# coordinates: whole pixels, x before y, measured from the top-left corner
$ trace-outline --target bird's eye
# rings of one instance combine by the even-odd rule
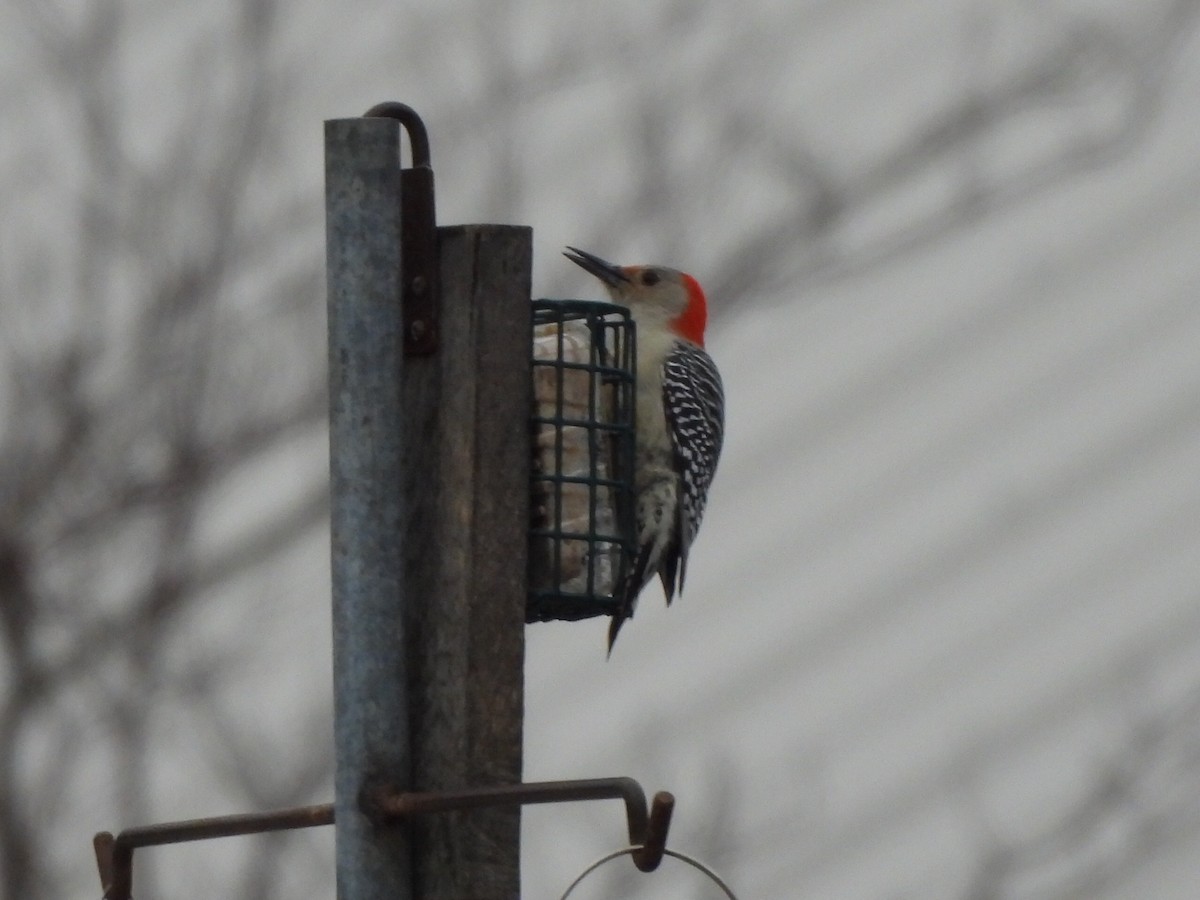
[[[660,277],[658,273],[652,269],[647,269],[641,274],[640,279],[642,285],[648,287],[659,283]]]

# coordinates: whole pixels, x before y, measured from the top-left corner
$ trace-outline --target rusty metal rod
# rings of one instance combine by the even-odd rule
[[[106,900],[128,900],[131,892],[133,852],[135,848],[333,824],[334,818],[332,803],[270,812],[245,814],[171,822],[125,829],[114,838],[110,832],[101,832],[94,837],[94,847]]]
[[[359,799],[364,813],[380,825],[412,815],[461,810],[500,805],[524,805],[608,799],[624,800],[630,842],[643,848],[632,856],[636,866],[643,872],[653,871],[661,862],[675,799],[668,791],[655,794],[653,807],[648,811],[644,790],[636,780],[626,777],[611,778],[519,784],[458,791],[420,793],[392,791],[385,787],[376,787],[364,791]]]
[[[674,796],[670,792],[661,791],[655,794],[649,814],[649,820],[639,849],[631,854],[636,867],[643,872],[651,872],[658,868],[666,851],[666,841],[675,802]]]
[[[359,800],[364,814],[378,825],[386,825],[414,815],[506,805],[525,805],[609,799],[620,799],[624,802],[630,842],[641,848],[631,854],[636,867],[645,873],[657,869],[663,857],[675,800],[670,792],[657,792],[648,810],[644,791],[636,780],[626,777],[506,785],[448,792],[406,793],[379,787],[365,791]],[[109,832],[100,832],[94,836],[94,847],[105,900],[129,900],[132,888],[132,857],[135,848],[334,824],[335,815],[332,803],[276,811],[187,820],[125,829],[115,837]]]
[[[420,116],[408,105],[393,101],[387,101],[375,105],[363,114],[364,118],[384,117],[396,119],[401,122],[409,136],[413,167],[430,167],[430,147],[427,130]]]

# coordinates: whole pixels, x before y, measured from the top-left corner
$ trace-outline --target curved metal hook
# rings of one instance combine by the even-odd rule
[[[635,865],[641,872],[651,872],[658,868],[665,853],[669,852],[666,848],[666,842],[675,801],[674,795],[664,791],[656,794],[653,799],[646,827],[641,837],[641,847],[631,855]]]
[[[410,356],[427,355],[436,351],[439,343],[439,258],[433,173],[428,135],[422,119],[409,105],[389,100],[372,106],[362,118],[390,118],[398,121],[408,134],[413,166],[400,169],[401,201],[401,248],[403,280],[404,353]]]
[[[447,792],[403,792],[391,790],[385,785],[365,785],[359,804],[366,815],[381,825],[396,819],[421,814],[495,806],[536,804],[621,798],[624,802],[630,843],[638,846],[632,858],[639,871],[650,872],[658,867],[663,857],[675,800],[669,792],[657,792],[648,810],[643,789],[636,780],[626,777],[517,784]]]
[[[688,860],[665,847],[675,800],[670,792],[657,792],[648,810],[644,792],[636,780],[626,777],[515,784],[445,792],[397,792],[382,784],[365,785],[359,800],[361,810],[379,826],[413,815],[486,807],[610,799],[621,799],[624,803],[631,846],[615,855],[629,854],[640,871],[651,872],[659,866],[665,854]],[[332,803],[283,810],[171,822],[126,829],[115,836],[105,831],[94,836],[94,848],[105,900],[128,900],[132,890],[132,859],[135,848],[333,824],[335,811]]]
[[[431,168],[430,147],[427,130],[420,116],[408,105],[394,101],[387,101],[374,105],[362,117],[385,117],[399,120],[408,133],[414,168]]]

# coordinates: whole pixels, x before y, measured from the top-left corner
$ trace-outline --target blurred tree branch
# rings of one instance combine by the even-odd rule
[[[71,138],[25,149],[45,158],[40,177],[19,187],[0,227],[23,240],[5,268],[0,323],[3,384],[0,435],[0,665],[0,897],[24,900],[69,893],[50,858],[61,819],[90,796],[111,825],[142,821],[151,814],[146,751],[160,706],[189,674],[170,663],[169,652],[190,609],[289,547],[320,524],[326,510],[325,484],[296,468],[299,489],[273,509],[256,511],[257,530],[215,553],[199,542],[207,498],[229,478],[321,428],[324,412],[319,257],[273,275],[266,267],[297,238],[295,210],[257,209],[251,197],[270,172],[280,80],[271,52],[279,12],[273,0],[235,2],[225,20],[189,23],[195,40],[175,62],[185,84],[205,85],[181,108],[158,96],[126,88],[142,60],[129,52],[142,10],[125,0],[105,0],[74,10],[25,1],[19,15],[48,77],[43,94]],[[92,757],[115,760],[103,784],[84,784],[76,771],[83,732]],[[327,765],[327,748],[298,762],[305,773]],[[136,105],[147,101],[163,107],[149,122]],[[140,876],[143,893],[153,894],[153,873]],[[299,790],[312,790],[312,774],[301,777]],[[211,703],[213,686],[191,703]],[[273,300],[246,300],[263,290]],[[51,172],[73,172],[57,184]]]
[[[1091,786],[1053,828],[1006,840],[993,835],[963,896],[969,900],[991,900],[1027,896],[1090,897],[1115,884],[1145,856],[1161,846],[1193,833],[1200,820],[1194,802],[1200,790],[1200,690],[1151,716],[1141,716],[1125,748],[1106,765],[1099,767]]]

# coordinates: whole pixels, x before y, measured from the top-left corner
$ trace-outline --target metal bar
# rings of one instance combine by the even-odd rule
[[[361,810],[377,826],[393,825],[408,817],[478,808],[610,799],[623,799],[630,842],[640,847],[631,854],[636,866],[644,872],[654,871],[663,858],[675,797],[667,792],[657,792],[647,813],[645,794],[638,782],[628,777],[506,785],[437,793],[398,793],[379,785],[365,785],[360,800]],[[100,832],[93,838],[105,900],[130,900],[133,852],[135,848],[334,824],[335,812],[333,803],[268,812],[179,821],[126,829],[114,838],[110,832]]]
[[[643,835],[640,849],[633,852],[632,857],[637,868],[644,872],[654,871],[659,865],[666,851],[666,841],[674,808],[675,799],[673,795],[666,791],[656,793],[651,806],[647,827]]]
[[[127,829],[115,837],[109,832],[99,832],[93,840],[105,900],[129,900],[132,889],[132,867],[133,853],[136,848],[267,832],[330,825],[335,820],[332,803],[264,813],[244,814],[164,823]]]
[[[399,121],[408,133],[413,167],[401,170],[403,202],[402,213],[402,247],[404,278],[405,353],[409,356],[430,354],[438,349],[439,280],[433,171],[431,165],[429,139],[424,123],[416,112],[405,104],[390,101],[375,105],[365,113],[365,117],[386,117]]]
[[[329,373],[330,405],[332,573],[337,885],[340,900],[407,900],[412,897],[411,846],[406,828],[378,832],[358,808],[358,794],[372,778],[402,785],[410,783],[411,759],[402,546],[406,511],[403,493],[402,437],[406,431],[401,399],[404,327],[402,309],[400,126],[394,119],[357,118],[325,122]]]
[[[123,830],[113,842],[117,846],[135,848],[287,830],[330,825],[335,821],[333,804],[321,804],[262,813],[241,814],[172,822]]]
[[[380,824],[417,814],[461,810],[500,805],[524,805],[609,799],[621,799],[625,803],[629,834],[632,843],[639,843],[646,829],[648,818],[645,794],[639,784],[631,778],[608,778],[576,781],[560,781],[507,785],[457,791],[431,792],[393,792],[381,787],[368,791],[363,798],[363,806]]]
[[[105,889],[104,897],[109,898],[117,880],[115,876],[113,860],[115,839],[111,832],[98,832],[93,839],[93,845],[102,889]],[[131,880],[132,874],[131,870],[122,875],[121,881],[124,885],[124,896],[128,896],[131,890]]]
[[[398,120],[405,128],[409,136],[413,164],[414,168],[431,168],[430,143],[425,125],[417,113],[409,105],[394,101],[386,101],[375,105],[364,113],[364,117],[384,117]]]
[[[648,872],[657,868],[663,855],[675,800],[669,792],[658,792],[648,812],[644,790],[634,779],[625,777],[612,778],[505,785],[467,790],[418,793],[392,791],[382,786],[369,787],[363,794],[362,807],[377,824],[382,825],[415,815],[463,810],[500,805],[525,805],[609,799],[624,800],[630,842],[642,848],[633,854],[634,863],[641,871]]]

